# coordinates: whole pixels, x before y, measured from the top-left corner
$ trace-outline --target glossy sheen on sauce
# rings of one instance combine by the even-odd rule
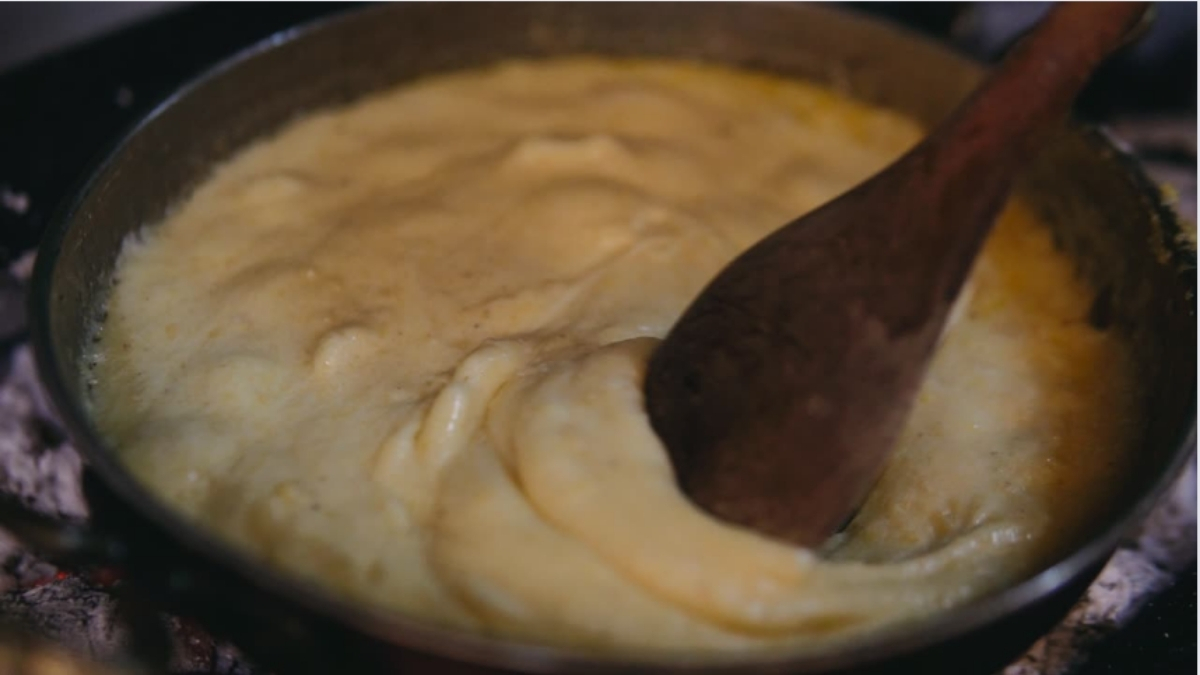
[[[690,299],[720,267],[764,234],[840,193],[895,158],[920,136],[915,124],[813,86],[696,65],[572,59],[511,64],[427,80],[299,120],[223,165],[162,224],[126,245],[98,351],[94,405],[99,424],[137,475],[170,503],[265,561],[353,596],[444,624],[534,641],[629,652],[814,648],[925,617],[1018,580],[1045,562],[1097,508],[1122,467],[1131,426],[1124,352],[1117,341],[1084,321],[1091,298],[1041,227],[1017,205],[1010,206],[972,277],[972,293],[947,336],[887,474],[850,527],[820,551],[796,549],[712,520],[681,497],[642,407],[641,384],[647,357]]]

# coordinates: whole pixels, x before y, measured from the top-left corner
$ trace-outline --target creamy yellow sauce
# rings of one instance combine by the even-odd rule
[[[887,472],[850,527],[820,550],[800,550],[714,520],[683,499],[642,407],[641,384],[648,356],[693,296],[728,261],[765,234],[866,178],[915,143],[922,131],[910,121],[811,85],[683,63],[568,60],[522,62],[433,78],[297,120],[224,164],[162,223],[127,243],[95,360],[94,412],[102,429],[134,472],[172,505],[272,565],[369,602],[445,625],[540,642],[624,652],[818,648],[932,615],[1017,581],[1055,554],[1104,502],[1125,463],[1132,428],[1129,369],[1122,344],[1084,321],[1091,295],[1029,211],[1010,204],[971,279],[972,294],[946,337]]]

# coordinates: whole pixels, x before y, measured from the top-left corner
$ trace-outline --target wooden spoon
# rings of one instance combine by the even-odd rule
[[[718,517],[800,545],[814,546],[836,531],[859,506],[878,477],[910,409],[954,301],[1018,173],[1062,125],[1080,88],[1105,56],[1126,42],[1147,15],[1148,2],[1058,4],[983,85],[923,142],[870,180],[765,238],[726,267],[694,301],[652,357],[645,382],[647,408],[653,426],[668,448],[681,489],[696,503]]]

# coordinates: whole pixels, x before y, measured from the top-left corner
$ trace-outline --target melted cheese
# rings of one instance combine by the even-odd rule
[[[541,642],[623,652],[815,649],[937,613],[1019,580],[1057,553],[1104,500],[1124,464],[1133,423],[1125,351],[1084,319],[1090,296],[1030,212],[1010,204],[972,277],[973,293],[948,333],[887,472],[851,526],[819,551],[798,549],[711,519],[678,494],[664,450],[647,423],[640,390],[648,356],[691,298],[727,261],[772,230],[863,180],[915,143],[921,131],[908,120],[805,84],[695,64],[568,59],[514,63],[433,78],[300,119],[224,164],[164,222],[126,245],[99,346],[94,407],[98,422],[133,471],[169,503],[268,563],[348,595],[445,625]]]

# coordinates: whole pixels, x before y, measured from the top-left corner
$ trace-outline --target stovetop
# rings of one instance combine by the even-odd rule
[[[22,494],[50,512],[81,513],[84,508],[77,491],[78,459],[54,426],[53,415],[42,400],[29,361],[21,302],[32,251],[53,209],[120,132],[177,86],[229,55],[285,27],[354,8],[346,3],[239,3],[190,6],[0,74],[0,489]],[[1012,675],[1196,672],[1195,463],[1145,529],[1131,537],[1068,620],[1005,672]],[[1173,188],[1181,215],[1196,222],[1196,5],[1182,3],[1160,7],[1160,22],[1140,46],[1105,68],[1081,98],[1080,115],[1106,124],[1138,153],[1153,178]],[[0,619],[16,619],[84,650],[103,655],[122,640],[101,580],[62,574],[0,536]],[[948,42],[958,49],[990,61],[1047,3],[895,3],[854,7]],[[257,673],[229,647],[214,642],[195,626],[172,619],[176,667],[190,672]],[[1077,666],[1081,652],[1091,655],[1087,665]]]

